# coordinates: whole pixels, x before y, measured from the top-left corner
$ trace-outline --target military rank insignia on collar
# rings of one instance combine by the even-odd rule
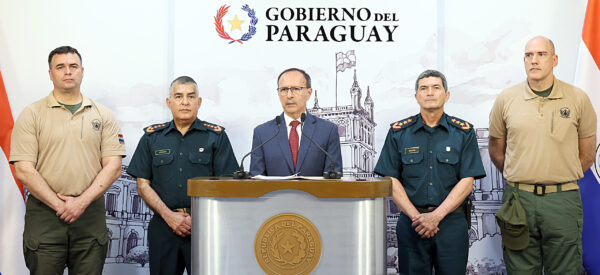
[[[165,123],[161,123],[163,124],[156,124],[146,127],[144,130],[145,133],[152,133],[156,131],[157,130],[167,127],[167,124]]]
[[[457,118],[448,116],[450,124],[460,129],[465,130],[469,130],[472,128],[471,124],[470,124],[466,121],[461,120]]]
[[[205,123],[207,122],[203,123],[203,126],[207,127],[209,129],[213,130],[215,132],[220,132],[224,129],[221,126],[209,123]]]
[[[396,123],[391,124],[392,129],[398,130],[402,128],[415,122],[415,120],[412,116],[411,118],[409,118],[395,122]]]

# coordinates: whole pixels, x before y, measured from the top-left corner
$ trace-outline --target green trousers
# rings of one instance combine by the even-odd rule
[[[101,274],[106,256],[108,239],[105,215],[105,201],[103,196],[91,203],[78,220],[71,224],[66,223],[56,216],[55,211],[33,196],[29,195],[26,205],[25,224],[23,236],[23,249],[26,265],[32,274],[62,275],[66,266],[70,275],[77,274]]]
[[[398,219],[396,230],[398,245],[398,263],[400,274],[405,275],[409,274],[414,275],[432,274],[432,267],[435,267],[436,274],[447,274],[451,275],[460,274],[465,274],[468,257],[468,233],[467,222],[464,213],[460,212],[453,212],[446,216],[438,225],[439,231],[434,237],[426,239],[421,238],[412,226],[412,222],[408,216],[401,214]]]
[[[532,274],[542,274],[542,268],[545,275],[567,275],[574,274],[579,275],[582,265],[582,249],[581,238],[583,223],[583,210],[579,190],[552,193],[538,196],[533,193],[517,189],[505,184],[503,203],[511,192],[518,192],[522,205],[525,210],[529,229],[529,246],[523,250],[513,250],[503,247],[504,261],[509,275]]]

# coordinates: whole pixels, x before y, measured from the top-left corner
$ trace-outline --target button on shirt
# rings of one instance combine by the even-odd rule
[[[217,131],[206,126],[197,118],[183,137],[175,126],[173,121],[166,123],[165,127],[159,128],[154,132],[144,134],[140,140],[126,173],[133,176],[150,180],[151,186],[157,193],[163,202],[170,208],[181,208],[190,207],[190,200],[187,194],[187,180],[194,177],[205,176],[215,176],[230,175],[239,168],[229,140],[225,132],[221,130]]]
[[[399,179],[412,203],[416,206],[439,206],[457,183],[463,178],[472,177],[476,179],[483,178],[485,174],[479,151],[475,134],[469,123],[468,131],[452,125],[451,117],[443,114],[438,125],[434,128],[423,124],[420,114],[412,117],[412,122],[399,129],[391,128],[387,136],[374,172],[383,176],[389,176]]]

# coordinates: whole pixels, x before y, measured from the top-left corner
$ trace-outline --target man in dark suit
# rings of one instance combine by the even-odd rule
[[[342,163],[338,125],[307,113],[306,104],[312,93],[310,76],[303,70],[295,68],[291,68],[284,71],[279,75],[277,92],[284,111],[280,116],[281,120],[280,131],[274,139],[268,142],[261,148],[252,153],[250,171],[251,175],[284,176],[296,174],[303,176],[322,176],[324,171],[329,171],[330,163],[327,157],[319,148],[303,135],[302,131],[317,143],[332,156],[334,163],[334,170],[342,172]],[[252,149],[256,147],[277,133],[277,125],[274,119],[257,126],[254,130]],[[300,125],[303,112],[307,116],[302,128]]]

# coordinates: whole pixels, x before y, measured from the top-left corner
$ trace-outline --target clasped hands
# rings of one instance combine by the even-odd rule
[[[438,227],[439,223],[442,219],[437,213],[433,212],[427,213],[421,213],[417,215],[412,218],[412,226],[421,238],[431,238],[440,231]]]
[[[173,211],[166,215],[165,220],[174,233],[181,237],[188,237],[191,233],[191,217],[188,213],[176,212]]]
[[[61,201],[59,205],[55,207],[56,212],[56,216],[57,216],[62,220],[67,223],[71,224],[77,220],[83,213],[90,203],[80,196],[76,197],[57,194],[57,196]]]

